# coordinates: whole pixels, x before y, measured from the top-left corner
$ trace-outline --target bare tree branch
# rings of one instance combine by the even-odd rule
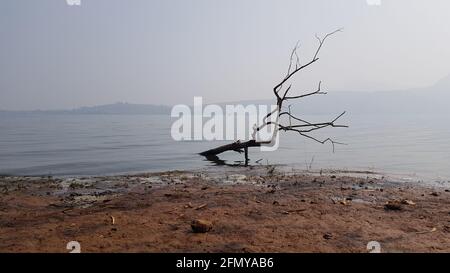
[[[345,114],[345,112],[342,113],[333,120],[331,122],[311,123],[309,122],[296,117],[288,112],[284,112],[279,115],[288,115],[289,117],[304,123],[306,124],[300,124],[294,125],[290,124],[290,126],[284,126],[284,128],[302,128],[315,127],[315,129],[307,129],[307,131],[311,131],[322,128],[330,126],[331,127],[335,127],[348,128],[348,126],[346,125],[337,125],[333,123],[337,121],[337,120]]]
[[[292,96],[288,97],[286,96],[287,92],[283,98],[285,100],[296,99],[305,97],[318,94],[327,94],[327,92],[321,92],[321,80],[318,85],[318,87],[316,91],[310,93],[302,94],[304,95]],[[287,91],[289,91],[288,89]]]
[[[276,109],[266,115],[262,122],[259,126],[254,126],[251,140],[243,142],[239,141],[200,153],[208,158],[211,157],[218,159],[216,155],[226,151],[235,151],[240,153],[245,152],[245,166],[248,162],[248,147],[258,147],[264,144],[270,144],[278,133],[278,130],[295,132],[302,136],[315,141],[319,143],[324,144],[328,142],[332,144],[333,152],[335,151],[335,144],[345,144],[329,138],[321,140],[308,134],[314,131],[328,127],[345,128],[349,126],[343,125],[335,124],[345,113],[345,111],[331,121],[327,122],[312,123],[296,116],[291,112],[291,105],[288,106],[288,111],[282,111],[284,101],[299,99],[309,96],[328,93],[321,91],[321,81],[319,81],[316,91],[294,96],[287,96],[292,87],[292,83],[285,89],[281,97],[280,93],[284,86],[290,79],[300,71],[310,66],[319,60],[319,54],[326,40],[331,36],[343,30],[341,28],[327,34],[322,38],[316,35],[318,42],[318,46],[312,58],[304,64],[300,64],[300,59],[298,54],[299,44],[298,41],[291,52],[286,76],[273,88],[273,92],[276,98]],[[276,129],[271,140],[265,141],[256,141],[256,133],[268,125],[274,125]],[[289,125],[283,125],[280,118],[286,115],[289,119]],[[269,121],[268,119],[277,112],[276,121]],[[297,121],[296,125],[293,121]]]
[[[343,31],[343,27],[325,35],[324,38],[321,38],[316,35],[316,39],[319,41],[319,45],[313,58],[314,59],[316,59],[326,39],[331,36],[337,33],[337,32],[341,32]]]
[[[283,84],[287,81],[294,75],[301,70],[309,66],[314,63],[319,59],[318,55],[323,45],[327,38],[333,35],[338,32],[342,32],[342,29],[338,29],[334,31],[325,35],[324,38],[321,38],[316,35],[316,39],[319,41],[319,45],[311,61],[303,65],[298,64],[297,66],[296,64],[296,69],[291,72],[292,60],[293,55],[296,51],[298,47],[298,44],[295,46],[291,54],[291,58],[290,63],[288,70],[288,73],[282,81],[273,88],[273,90],[277,98],[277,99],[281,99],[278,93],[280,90]]]
[[[300,135],[315,141],[319,143],[324,144],[329,141],[332,145],[333,150],[333,154],[335,151],[335,144],[343,145],[347,145],[345,143],[337,142],[330,138],[326,138],[325,140],[320,140],[316,138],[311,136],[300,130],[294,129],[295,128],[282,127],[281,129],[285,131],[293,131],[299,133]]]

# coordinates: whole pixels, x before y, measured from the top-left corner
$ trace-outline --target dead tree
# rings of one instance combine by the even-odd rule
[[[299,45],[297,44],[293,49],[290,56],[290,60],[286,76],[273,88],[273,92],[276,98],[276,109],[266,116],[261,125],[255,127],[252,135],[252,139],[247,141],[242,142],[239,140],[235,142],[202,152],[200,155],[217,160],[217,155],[227,151],[234,151],[240,153],[244,152],[246,167],[248,163],[248,148],[253,147],[259,147],[266,144],[270,144],[276,136],[280,130],[285,132],[290,131],[297,133],[301,136],[305,137],[322,144],[329,142],[332,146],[334,151],[335,144],[344,144],[329,138],[321,140],[310,135],[311,132],[327,127],[346,127],[348,126],[335,124],[345,113],[345,111],[332,120],[327,122],[315,123],[309,122],[292,114],[290,110],[290,105],[288,105],[288,110],[286,111],[284,103],[289,101],[303,98],[314,95],[327,94],[326,92],[321,91],[321,82],[319,82],[315,91],[298,95],[290,95],[292,84],[288,84],[291,79],[299,72],[315,63],[319,60],[319,54],[327,38],[342,30],[340,29],[327,34],[322,38],[316,35],[318,42],[318,46],[312,58],[307,63],[301,64],[298,54]],[[265,141],[256,141],[256,133],[265,127],[270,125],[274,125],[276,129],[273,134],[271,140]],[[279,119],[284,116],[288,116],[289,124],[284,125]],[[276,121],[266,121],[277,112]]]

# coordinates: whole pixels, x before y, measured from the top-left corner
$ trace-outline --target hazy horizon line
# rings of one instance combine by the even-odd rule
[[[0,111],[7,112],[28,112],[51,111],[70,111],[79,110],[83,108],[90,108],[102,106],[122,104],[136,105],[149,106],[172,107],[180,103],[167,104],[161,103],[142,103],[130,101],[117,101],[115,102],[107,102],[98,104],[86,105],[82,105],[76,106],[69,108],[50,108],[44,109],[40,108],[34,109],[14,109],[0,108]],[[416,91],[429,88],[432,88],[436,86],[441,82],[448,79],[450,83],[450,74],[437,81],[433,84],[425,86],[422,86],[405,89],[379,90],[329,90],[325,92],[332,93],[386,93],[395,92]],[[220,101],[208,102],[204,102],[204,104],[221,104],[241,102],[268,100],[274,100],[274,97],[258,98],[250,99],[232,100]],[[191,102],[185,102],[188,104]]]

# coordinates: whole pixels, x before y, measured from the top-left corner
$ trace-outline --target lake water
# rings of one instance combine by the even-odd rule
[[[37,115],[27,116],[0,117],[0,174],[16,175],[99,175],[135,172],[201,168],[213,164],[201,158],[197,153],[227,142],[188,141],[180,142],[174,141],[170,135],[170,128],[173,120],[167,116],[141,115]],[[293,133],[282,133],[279,150],[272,152],[260,152],[257,147],[250,150],[251,162],[261,159],[260,164],[284,164],[305,170],[310,164],[313,169],[327,168],[353,170],[371,170],[416,177],[422,179],[450,181],[450,116],[378,116],[356,116],[349,114],[341,121],[351,127],[347,129],[334,128],[322,132],[320,136],[331,136],[347,145],[337,145],[334,154],[330,145],[322,145],[301,137]],[[236,160],[242,160],[243,156],[233,152],[227,152],[220,157],[232,163]],[[329,120],[330,117],[318,116],[309,116],[313,120]]]

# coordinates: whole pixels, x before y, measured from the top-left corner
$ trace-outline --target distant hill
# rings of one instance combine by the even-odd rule
[[[103,114],[108,115],[112,114],[123,115],[139,115],[137,114],[147,115],[170,114],[171,107],[162,105],[148,105],[142,104],[120,103],[114,103],[116,104],[111,104],[88,107],[82,107],[70,110],[47,110],[25,111],[0,111],[0,115],[18,115],[41,114],[49,115],[80,114],[78,115],[87,114]]]
[[[294,113],[311,114],[337,114],[343,111],[353,114],[399,115],[406,114],[450,114],[450,76],[441,80],[434,85],[429,87],[405,90],[369,92],[361,91],[340,91],[330,92],[325,95],[316,95],[296,100],[292,100],[284,105],[292,104],[292,110]],[[272,100],[254,101],[258,104],[275,104],[275,98]],[[251,104],[253,101],[240,101],[244,105]]]
[[[113,104],[103,105],[98,106],[88,107],[83,107],[69,111],[73,114],[148,114],[152,115],[157,114],[170,114],[171,108],[172,107],[160,105],[131,104],[129,103],[117,103]]]
[[[297,100],[290,101],[294,113],[309,114],[337,114],[345,110],[352,114],[382,114],[386,115],[409,114],[450,114],[450,75],[430,87],[405,90],[368,92],[360,91],[340,91],[330,92],[326,95],[316,95]],[[122,103],[111,104],[89,107],[83,107],[71,110],[31,111],[0,111],[0,115],[58,114],[103,114],[134,115],[138,114],[149,115],[170,115],[171,110],[171,106]],[[218,103],[222,106],[228,104],[241,104],[246,105],[250,104],[265,105],[275,104],[275,98],[272,100],[257,100],[237,101],[225,103]]]
[[[393,91],[365,92],[350,91],[338,92],[330,92],[326,95],[319,95],[307,98],[296,104],[295,110],[310,114],[318,114],[338,112],[344,110],[356,114],[386,114],[390,115],[403,114],[450,114],[450,77],[446,77],[431,87]]]

